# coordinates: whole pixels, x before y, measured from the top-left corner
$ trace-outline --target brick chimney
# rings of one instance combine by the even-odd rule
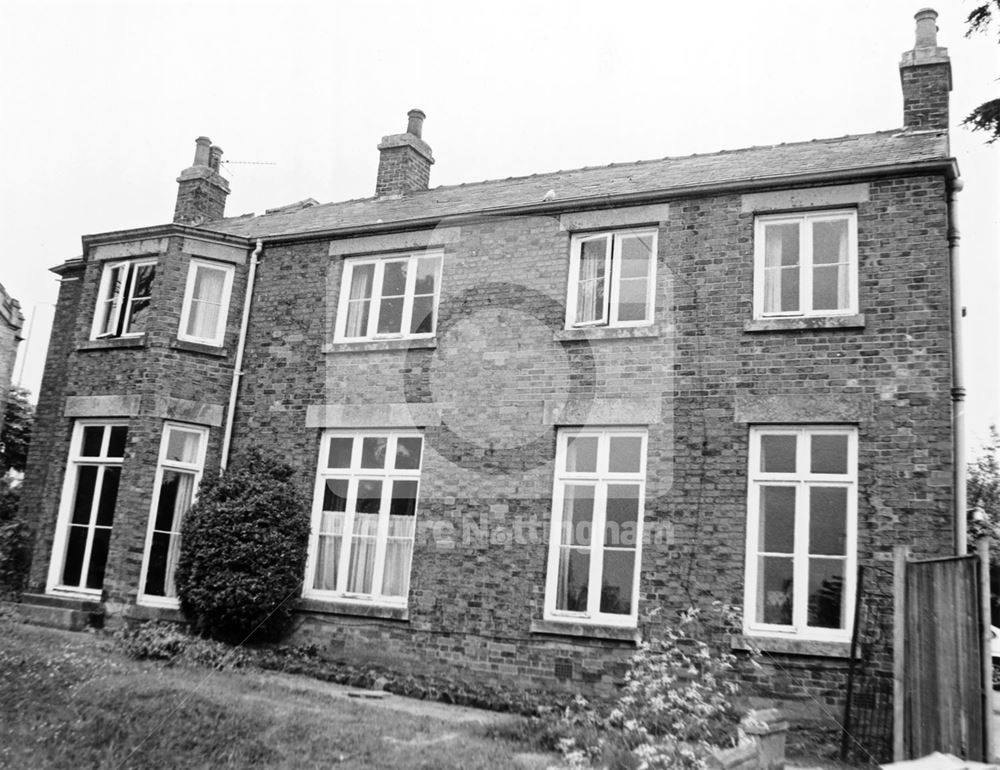
[[[179,184],[173,221],[177,223],[198,225],[204,222],[223,218],[226,200],[230,191],[229,184],[219,173],[222,154],[222,149],[212,144],[209,138],[202,136],[196,139],[196,150],[192,166],[183,170],[177,180]]]
[[[949,126],[949,93],[952,87],[950,61],[947,48],[937,46],[937,12],[925,7],[916,13],[916,40],[913,50],[904,52],[899,65],[904,105],[904,130],[947,130]]]
[[[375,193],[377,197],[398,197],[410,192],[428,189],[430,168],[434,162],[430,147],[421,139],[422,125],[426,114],[417,108],[409,111],[406,133],[384,136],[378,146],[380,156]]]

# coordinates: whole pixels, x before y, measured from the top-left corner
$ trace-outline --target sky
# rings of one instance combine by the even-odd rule
[[[57,289],[56,277],[47,269],[81,253],[80,235],[170,222],[178,172],[192,163],[195,137],[205,134],[224,149],[224,173],[232,186],[227,215],[255,212],[311,197],[323,203],[373,195],[380,136],[405,131],[407,110],[417,106],[427,113],[423,136],[435,153],[431,186],[898,128],[903,123],[898,61],[914,42],[914,14],[924,4],[900,0],[652,2],[580,0],[477,2],[246,1],[5,0],[0,6],[0,206],[0,283],[21,302],[27,323],[14,380],[38,393]],[[952,62],[951,141],[965,183],[960,202],[969,446],[974,452],[1000,414],[1000,147],[959,125],[971,108],[997,95],[1000,59],[996,33],[964,37],[971,0],[938,0],[939,45],[948,47]]]

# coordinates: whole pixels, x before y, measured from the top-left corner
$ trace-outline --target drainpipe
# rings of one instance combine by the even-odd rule
[[[967,521],[965,423],[964,406],[965,392],[963,376],[962,329],[964,310],[962,305],[960,288],[959,247],[960,236],[957,211],[957,198],[964,185],[962,179],[954,179],[949,194],[948,234],[952,313],[952,386],[951,391],[953,440],[954,534],[956,555],[965,555],[967,548]]]
[[[220,461],[220,475],[225,472],[228,464],[232,435],[236,403],[240,381],[243,374],[242,367],[253,291],[258,260],[263,247],[263,241],[258,239],[254,250],[251,255],[243,310],[234,366],[230,396],[227,411],[224,437]]]

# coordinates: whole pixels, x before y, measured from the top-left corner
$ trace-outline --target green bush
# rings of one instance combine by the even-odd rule
[[[294,468],[255,451],[232,465],[223,476],[203,479],[198,500],[186,514],[182,527],[181,553],[175,577],[181,608],[197,632],[227,641],[278,639],[291,628],[293,602],[299,594],[304,573],[310,526],[305,495],[293,481]]]
[[[21,592],[26,584],[31,561],[31,536],[27,524],[20,519],[17,514],[20,495],[20,487],[11,485],[5,477],[0,482],[0,597],[13,596]]]

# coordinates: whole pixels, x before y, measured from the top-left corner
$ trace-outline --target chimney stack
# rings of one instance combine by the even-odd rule
[[[219,173],[223,149],[213,145],[208,137],[201,136],[196,139],[196,150],[192,166],[182,171],[177,180],[178,190],[173,221],[180,224],[199,225],[204,222],[223,218],[227,196],[230,191],[229,184]]]
[[[947,130],[949,126],[949,93],[952,87],[950,61],[947,48],[937,46],[937,12],[925,7],[915,14],[916,26],[916,36],[914,48],[903,53],[899,64],[904,106],[904,130]]]
[[[426,116],[424,112],[418,109],[409,110],[407,129],[406,133],[384,136],[378,147],[380,156],[375,193],[377,197],[400,197],[410,192],[428,189],[430,168],[434,161],[430,147],[421,138],[423,122]]]

